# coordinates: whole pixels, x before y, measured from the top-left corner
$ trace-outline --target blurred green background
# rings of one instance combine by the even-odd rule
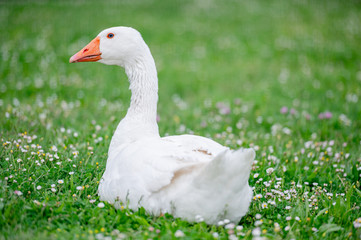
[[[236,98],[252,104],[254,116],[277,116],[280,106],[295,107],[308,112],[312,117],[325,110],[337,113],[347,113],[348,118],[357,120],[361,113],[357,103],[361,95],[360,28],[360,1],[334,1],[121,1],[28,1],[0,2],[1,64],[0,71],[2,108],[15,97],[22,103],[33,103],[37,98],[44,99],[55,95],[58,101],[80,102],[82,108],[72,113],[73,124],[80,118],[98,118],[106,113],[98,105],[103,98],[108,103],[122,103],[120,107],[114,107],[113,114],[119,118],[126,109],[130,95],[125,74],[119,67],[90,63],[72,65],[68,63],[69,57],[84,46],[102,30],[112,26],[130,26],[139,30],[153,53],[159,73],[160,95],[159,109],[161,117],[173,116],[177,111],[170,100],[175,93],[185,100],[191,108],[202,106],[205,99],[231,101]],[[360,127],[356,120],[354,127]]]

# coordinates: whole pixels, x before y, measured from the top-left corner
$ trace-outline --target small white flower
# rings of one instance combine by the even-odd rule
[[[237,232],[238,231],[242,231],[243,230],[243,226],[239,225],[236,227]]]
[[[285,229],[285,231],[289,231],[290,227],[291,226],[286,226]]]
[[[254,176],[254,178],[258,178],[259,174],[260,173],[255,173]]]
[[[358,218],[353,222],[354,228],[360,228],[361,226],[361,218]]]
[[[53,192],[55,192],[58,191],[54,188],[51,188],[52,193]]]
[[[313,226],[312,231],[317,232],[318,232],[318,229],[314,227]]]
[[[14,193],[15,194],[19,196],[23,195],[23,193],[21,191],[17,190],[15,190]]]
[[[223,226],[224,224],[224,222],[222,221],[220,221],[216,224],[219,226]]]
[[[94,199],[89,200],[90,203],[93,203],[97,201]]]
[[[42,188],[40,185],[35,188],[38,190],[42,189]]]
[[[286,206],[285,209],[287,210],[291,209],[291,206]]]
[[[226,224],[230,223],[230,220],[226,219],[224,219],[224,224]]]
[[[268,207],[267,203],[262,203],[262,209],[268,208]]]
[[[185,235],[181,230],[177,230],[174,235],[174,236],[178,238],[179,237],[184,237]]]
[[[252,235],[255,237],[257,237],[261,235],[261,229],[258,227],[252,230]]]
[[[99,202],[97,206],[100,208],[102,208],[106,205],[104,203],[100,202],[100,204]]]
[[[215,232],[212,234],[214,238],[218,238],[219,236],[220,235],[216,232]]]
[[[295,218],[296,221],[300,221],[300,219],[297,215]]]
[[[262,194],[258,194],[254,197],[259,199],[263,197]]]
[[[267,174],[269,174],[273,173],[274,169],[273,168],[269,168],[267,169],[266,170]]]
[[[254,225],[255,223],[255,226],[259,226],[263,224],[263,221],[262,220],[259,220],[255,221]]]
[[[262,215],[258,213],[255,215],[256,220],[257,219],[261,219],[262,217]]]
[[[230,223],[226,225],[225,228],[226,229],[234,229],[235,225],[236,224]]]
[[[64,182],[65,181],[61,179],[57,181],[59,185],[60,184],[63,184]]]
[[[18,164],[19,163],[23,161],[21,159],[17,159]]]
[[[289,221],[293,218],[291,216],[287,216],[286,219],[288,221]]]
[[[83,187],[81,186],[77,186],[76,189],[79,190],[83,190]]]

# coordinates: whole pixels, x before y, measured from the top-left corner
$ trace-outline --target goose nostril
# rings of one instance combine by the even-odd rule
[[[88,50],[87,48],[83,50],[83,53],[87,52],[89,49]]]

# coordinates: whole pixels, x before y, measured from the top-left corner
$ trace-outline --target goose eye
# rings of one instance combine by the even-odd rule
[[[107,38],[111,39],[112,37],[113,39],[114,35],[113,33],[109,33],[107,36]]]

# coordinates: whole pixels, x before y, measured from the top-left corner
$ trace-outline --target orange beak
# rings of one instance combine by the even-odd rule
[[[103,58],[101,58],[101,53],[99,49],[100,39],[99,37],[94,38],[91,42],[78,52],[72,56],[69,60],[70,63],[79,62],[94,62],[99,60]]]

